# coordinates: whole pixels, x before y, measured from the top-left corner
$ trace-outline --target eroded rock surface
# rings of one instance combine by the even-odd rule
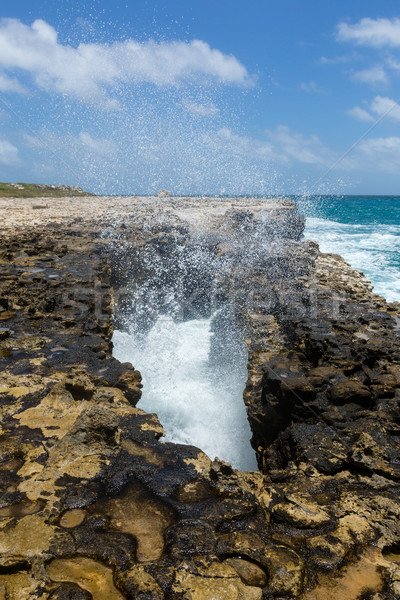
[[[399,307],[372,294],[369,282],[337,256],[320,254],[315,243],[301,241],[303,222],[291,201],[150,198],[124,199],[59,199],[54,206],[39,211],[28,201],[1,201],[0,290],[0,487],[0,600],[205,599],[394,599],[400,596],[399,405],[400,396]],[[209,311],[212,303],[229,302],[249,352],[249,377],[244,395],[261,472],[239,473],[220,460],[212,461],[198,448],[162,442],[163,429],[157,418],[136,406],[141,394],[141,376],[130,363],[121,364],[112,357],[112,312],[122,324],[128,295],[149,288],[150,262],[157,265],[155,280],[163,286],[145,315],[150,323],[166,290],[173,290],[178,277],[186,304],[182,316]],[[214,327],[223,330],[223,312]]]

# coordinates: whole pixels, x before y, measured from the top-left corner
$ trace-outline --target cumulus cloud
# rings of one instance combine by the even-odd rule
[[[3,164],[12,166],[13,165],[19,165],[20,161],[18,153],[18,149],[11,143],[6,140],[0,140],[0,163]]]
[[[118,146],[114,140],[99,137],[95,137],[85,131],[81,131],[77,136],[70,133],[60,133],[43,128],[36,136],[28,133],[23,133],[23,138],[26,146],[38,150],[51,150],[55,156],[58,154],[60,148],[67,148],[70,155],[83,154],[95,154],[99,158],[115,157],[118,151]]]
[[[376,121],[376,120],[386,116],[396,121],[400,121],[400,105],[394,100],[388,97],[384,97],[377,95],[368,106],[370,112],[360,107],[355,107],[348,112],[349,115],[359,120],[368,121]]]
[[[309,81],[311,82],[302,82],[300,87],[302,91],[304,91],[308,93],[324,93],[325,90],[321,87],[314,81]]]
[[[354,42],[358,45],[362,45],[374,47],[400,47],[400,18],[394,18],[390,19],[386,18],[370,19],[372,18],[363,18],[358,23],[352,24],[343,22],[338,25],[337,30],[337,39],[340,41],[349,41]]]
[[[372,102],[370,106],[371,109],[378,117],[386,115],[391,118],[397,121],[400,121],[400,107],[398,103],[392,99],[387,97],[376,96]]]
[[[379,63],[373,64],[364,69],[353,72],[350,76],[352,80],[369,84],[372,86],[388,85],[393,74],[397,75],[400,71],[400,63],[396,56],[392,56],[400,47],[400,18],[395,17],[391,19],[387,18],[379,18],[377,19],[365,18],[354,24],[341,22],[337,27],[336,34],[336,39],[341,42],[350,42],[360,47],[363,46],[367,48],[368,56],[373,49],[379,56]],[[364,60],[368,57],[364,55]]]
[[[322,143],[318,136],[314,135],[308,137],[298,132],[293,131],[285,125],[280,125],[274,130],[265,130],[267,139],[261,139],[250,136],[241,135],[228,128],[220,128],[210,139],[214,144],[233,155],[241,155],[283,166],[298,163],[319,166],[328,166],[336,160],[336,154]]]
[[[347,63],[357,58],[358,57],[354,56],[343,55],[341,56],[329,57],[323,56],[318,60],[317,64],[326,65],[334,65],[343,63]]]
[[[252,80],[245,67],[233,56],[212,48],[205,41],[195,40],[189,42],[175,41],[158,43],[151,40],[141,43],[132,39],[105,44],[81,44],[76,48],[59,42],[56,30],[43,20],[36,20],[30,27],[17,19],[0,19],[0,72],[3,77],[20,72],[29,74],[37,86],[45,91],[70,95],[85,102],[101,105],[108,109],[118,108],[118,101],[109,94],[117,86],[147,83],[157,86],[177,86],[188,81],[203,81],[208,77],[221,84],[248,85]]]
[[[352,75],[352,79],[360,82],[367,83],[373,86],[377,84],[387,84],[389,81],[387,74],[382,65],[377,65],[372,67],[362,70],[356,72]]]
[[[208,136],[212,143],[214,145],[233,155],[239,155],[265,161],[276,160],[277,157],[271,144],[264,140],[260,140],[252,137],[239,134],[226,127],[223,127],[217,131],[215,135]]]
[[[352,117],[356,119],[356,120],[368,122],[374,122],[375,118],[365,109],[360,107],[354,107],[354,108],[347,111],[347,114]]]
[[[395,71],[400,72],[400,62],[392,57],[388,57],[386,61],[387,67]]]
[[[216,132],[212,139],[215,146],[224,150],[227,154],[258,159],[274,167],[287,168],[298,167],[304,164],[317,169],[327,169],[334,168],[334,173],[364,173],[368,171],[379,173],[398,173],[400,169],[400,138],[395,136],[384,138],[371,138],[360,141],[349,153],[341,155],[336,151],[324,145],[317,135],[307,136],[299,132],[293,131],[285,125],[281,125],[272,131],[267,129],[268,140],[263,140],[241,135],[228,128],[222,128]]]
[[[81,132],[76,140],[84,149],[97,155],[106,157],[115,155],[117,151],[117,145],[111,140],[106,139],[102,138],[95,138],[86,132]]]
[[[318,136],[314,135],[307,137],[300,133],[290,130],[288,126],[280,125],[273,131],[267,130],[267,134],[279,153],[289,159],[293,159],[298,162],[323,166],[329,165],[335,158],[334,153],[322,143]]]
[[[400,138],[394,136],[386,138],[372,138],[361,142],[358,146],[356,152],[355,159],[359,166],[364,169],[369,166],[377,172],[391,173],[398,174],[400,167]]]
[[[218,107],[213,103],[198,103],[191,101],[184,101],[183,104],[186,110],[190,113],[196,116],[205,117],[209,117],[217,115],[220,112]]]
[[[8,92],[25,93],[25,88],[20,83],[17,79],[8,77],[4,74],[0,73],[0,92]]]

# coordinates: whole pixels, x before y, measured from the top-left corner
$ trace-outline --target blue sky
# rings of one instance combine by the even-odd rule
[[[98,193],[127,194],[153,193],[164,187],[176,194],[278,194],[309,193],[400,194],[400,7],[396,1],[360,1],[327,3],[308,0],[226,0],[102,1],[48,0],[32,2],[2,0],[0,15],[0,181],[24,181],[74,184]]]

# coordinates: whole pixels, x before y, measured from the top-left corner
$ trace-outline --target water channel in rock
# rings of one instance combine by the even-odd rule
[[[113,339],[114,345],[114,356],[123,362],[129,361],[141,372],[143,379],[143,395],[137,407],[157,414],[166,432],[165,441],[194,445],[200,448],[213,459],[217,457],[228,462],[240,470],[253,470],[257,468],[254,452],[250,444],[251,433],[243,400],[243,391],[247,377],[247,354],[238,332],[230,336],[230,342],[224,350],[216,339],[219,335],[218,313],[208,318],[204,318],[176,321],[169,315],[160,315],[149,331],[144,333],[121,331],[115,331]]]
[[[191,198],[141,199],[136,204],[135,234],[115,238],[110,261],[113,265],[111,281],[114,291],[114,356],[122,362],[130,362],[141,372],[143,379],[143,395],[137,407],[157,414],[166,434],[165,441],[197,446],[211,457],[227,461],[239,470],[253,470],[257,467],[243,395],[247,379],[248,349],[243,341],[249,339],[244,311],[245,305],[257,307],[267,294],[263,286],[258,290],[249,285],[246,274],[255,270],[259,273],[276,250],[274,239],[284,238],[292,224],[282,218],[282,211],[292,211],[292,205],[278,204],[274,201],[254,200],[250,211],[247,199]]]

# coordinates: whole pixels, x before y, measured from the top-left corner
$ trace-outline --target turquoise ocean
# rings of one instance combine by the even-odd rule
[[[362,270],[374,286],[374,292],[384,297],[389,301],[400,301],[400,196],[314,196],[295,198],[301,213],[306,216],[305,238],[317,241],[321,251],[339,254],[354,268]]]

